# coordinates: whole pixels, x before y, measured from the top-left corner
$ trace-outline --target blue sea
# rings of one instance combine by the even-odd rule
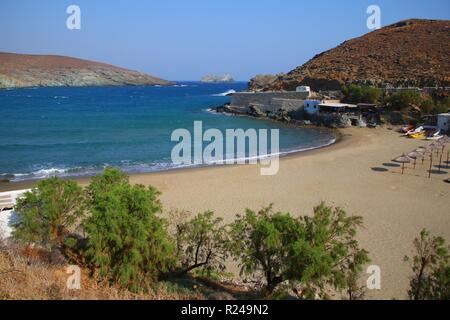
[[[171,151],[177,142],[171,142],[172,131],[179,128],[185,128],[193,132],[194,121],[202,121],[204,130],[211,128],[218,128],[225,134],[225,129],[280,129],[280,152],[284,154],[321,147],[334,141],[334,135],[326,130],[307,128],[297,128],[269,121],[259,120],[241,116],[232,116],[213,113],[208,109],[224,104],[231,99],[224,94],[230,90],[240,91],[246,89],[248,83],[206,84],[194,82],[181,82],[171,87],[130,87],[32,88],[12,90],[0,90],[0,179],[14,181],[44,178],[52,175],[67,176],[83,176],[99,173],[107,166],[117,166],[130,173],[149,172],[173,169],[178,167],[171,162]]]

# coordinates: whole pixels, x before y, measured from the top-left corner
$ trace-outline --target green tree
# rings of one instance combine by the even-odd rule
[[[94,178],[89,188],[91,216],[85,221],[85,229],[88,234],[88,242],[86,253],[93,269],[98,271],[101,276],[119,284],[133,291],[140,291],[144,290],[155,281],[160,274],[167,271],[174,263],[174,252],[173,243],[166,232],[166,222],[157,216],[161,209],[158,193],[153,187],[146,188],[140,185],[132,186],[128,183],[128,178],[118,170],[109,168],[104,175]]]
[[[358,275],[360,274],[364,265],[370,261],[368,253],[365,249],[361,249],[358,242],[355,238],[358,228],[361,227],[363,222],[362,217],[356,216],[348,216],[344,209],[338,208],[332,208],[322,203],[314,209],[314,214],[312,217],[306,216],[302,218],[306,231],[306,238],[312,249],[304,258],[301,250],[297,250],[292,256],[290,264],[293,268],[291,272],[295,278],[300,279],[305,287],[305,296],[312,297],[317,294],[323,298],[327,298],[326,291],[328,285],[339,291],[346,290],[349,294],[349,298],[352,298],[352,292],[355,288]],[[312,263],[306,264],[303,271],[295,267],[296,264],[306,260]]]
[[[405,256],[404,260],[411,263],[413,274],[410,281],[410,288],[407,292],[411,300],[450,300],[450,267],[449,260],[450,258],[448,249],[443,238],[431,236],[430,232],[425,229],[421,231],[419,238],[414,239],[414,246],[417,254],[412,258]]]
[[[245,215],[237,217],[230,230],[230,249],[235,258],[240,261],[242,274],[253,275],[260,272],[265,276],[267,292],[273,292],[277,285],[285,281],[298,282],[302,287],[302,295],[306,298],[314,298],[317,294],[322,297],[326,297],[327,286],[331,286],[340,291],[354,285],[354,274],[362,268],[363,264],[369,261],[367,252],[359,247],[358,242],[354,239],[357,227],[361,225],[362,221],[361,217],[347,217],[345,211],[331,208],[322,204],[315,208],[313,217],[294,218],[288,213],[274,213],[271,206],[263,209],[257,213],[247,209]]]
[[[401,110],[405,109],[414,105],[420,105],[422,101],[422,99],[419,92],[415,90],[402,90],[400,91],[395,93],[386,98],[386,102],[389,108],[393,110]]]
[[[82,189],[76,182],[63,180],[59,178],[55,177],[39,181],[36,187],[26,193],[24,197],[18,200],[15,210],[18,216],[18,221],[14,226],[13,237],[24,242],[40,244],[47,247],[59,246],[63,244],[65,237],[69,233],[70,229],[78,223],[85,213],[85,201]]]
[[[288,259],[291,249],[293,243],[303,238],[304,230],[299,219],[293,218],[289,213],[274,213],[271,206],[261,210],[257,213],[248,209],[243,216],[237,214],[237,218],[230,226],[230,249],[235,258],[240,261],[241,269],[241,274],[250,275],[260,272],[264,275],[266,282],[266,287],[269,292],[273,291],[277,285],[288,279]]]
[[[111,167],[107,167],[104,171],[102,175],[98,175],[93,177],[90,184],[87,188],[88,197],[91,203],[97,203],[102,200],[100,199],[106,196],[109,191],[116,187],[129,185],[129,177],[125,173],[120,170],[116,168]]]
[[[420,107],[422,115],[423,114],[431,114],[436,113],[436,107],[434,101],[431,99],[424,99],[421,103]]]
[[[211,275],[217,272],[221,272],[225,270],[225,261],[229,254],[225,245],[226,241],[226,230],[222,223],[223,219],[214,217],[214,213],[208,210],[207,212],[199,214],[190,220],[176,225],[176,237],[177,249],[182,268],[180,273],[184,274],[196,269],[200,269],[201,274]]]
[[[438,114],[442,113],[446,113],[450,111],[450,97],[446,97],[441,101],[436,103],[436,113]]]
[[[381,90],[377,88],[368,86],[363,86],[351,84],[343,87],[342,91],[344,95],[344,101],[348,103],[372,103],[374,104],[378,102],[381,96]]]

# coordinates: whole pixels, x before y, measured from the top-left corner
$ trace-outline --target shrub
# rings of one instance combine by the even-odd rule
[[[414,105],[420,105],[422,100],[419,92],[415,90],[403,90],[401,91],[393,94],[386,98],[386,103],[388,104],[390,109],[395,110],[401,110],[405,109]]]
[[[422,101],[420,106],[421,112],[421,113],[426,114],[431,114],[435,113],[436,107],[432,99],[426,99]]]
[[[140,185],[132,186],[128,183],[128,178],[117,169],[108,169],[103,176],[94,178],[89,188],[91,216],[85,221],[85,229],[88,234],[88,241],[86,253],[93,269],[98,271],[101,276],[119,284],[135,292],[146,290],[151,283],[156,280],[159,274],[168,270],[174,263],[173,245],[166,231],[165,221],[155,215],[162,209],[157,197],[159,193],[152,187],[146,188]]]
[[[344,95],[344,101],[348,103],[377,103],[381,96],[381,90],[377,88],[368,86],[362,86],[351,84],[343,87],[342,91]]]
[[[449,112],[450,108],[450,97],[445,97],[444,99],[436,104],[436,112],[437,114],[441,113],[445,113]]]
[[[107,192],[118,186],[124,186],[129,185],[129,177],[119,169],[109,167],[104,170],[103,175],[98,175],[93,177],[90,184],[87,188],[88,197],[92,203],[96,203],[100,202],[103,196],[107,195]]]
[[[359,247],[359,243],[355,238],[358,228],[362,226],[362,218],[358,216],[348,216],[344,209],[328,207],[323,203],[314,208],[314,213],[313,217],[306,216],[302,218],[306,231],[306,239],[311,245],[312,251],[307,254],[305,260],[300,249],[292,258],[290,264],[293,268],[292,273],[294,277],[301,280],[305,287],[305,295],[310,298],[318,294],[323,298],[327,298],[326,291],[328,285],[339,291],[346,289],[351,299],[351,293],[356,286],[357,277],[360,273],[364,265],[370,261],[367,251]],[[309,260],[310,264],[305,264],[304,272],[295,268],[296,263],[301,263]]]
[[[366,251],[359,248],[358,242],[354,238],[357,227],[361,225],[362,221],[361,217],[347,217],[345,211],[331,208],[322,204],[315,208],[313,217],[295,218],[288,213],[273,213],[271,205],[256,213],[248,209],[244,216],[238,216],[235,222],[231,224],[230,237],[231,237],[230,248],[236,259],[240,261],[241,269],[241,274],[253,275],[261,271],[265,278],[267,292],[273,292],[277,285],[285,281],[298,282],[303,287],[301,295],[306,298],[314,298],[317,294],[324,298],[328,284],[338,290],[343,290],[353,284],[355,272],[360,271],[363,264],[369,261]]]
[[[82,188],[76,182],[63,180],[55,177],[40,181],[32,191],[26,193],[24,197],[18,200],[15,210],[18,216],[18,222],[14,225],[13,237],[27,243],[36,243],[47,247],[60,246],[64,241],[65,236],[69,233],[69,229],[75,225],[83,216],[85,212],[84,199]]]
[[[407,292],[411,300],[450,300],[450,276],[449,253],[443,238],[431,236],[429,231],[422,230],[419,238],[414,239],[414,246],[417,253],[412,259],[405,255],[405,261],[410,262],[412,267],[413,275],[410,281],[410,288]]]
[[[228,255],[225,244],[226,240],[226,231],[221,218],[215,218],[213,212],[207,210],[207,212],[199,214],[187,222],[181,223],[176,226],[176,234],[178,255],[180,259],[182,269],[180,273],[184,274],[196,269],[200,269],[201,274],[210,276],[217,273],[225,270],[225,261]]]

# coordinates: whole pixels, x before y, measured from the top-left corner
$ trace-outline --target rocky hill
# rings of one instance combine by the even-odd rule
[[[291,90],[300,85],[309,85],[314,90],[328,90],[339,89],[343,84],[352,83],[369,84],[379,86],[450,86],[450,21],[426,20],[413,19],[400,22],[369,33],[361,37],[346,41],[337,47],[318,55],[303,65],[287,73],[275,77],[263,76],[258,76],[250,81],[249,90]]]
[[[35,87],[70,86],[112,86],[135,85],[166,85],[170,84],[169,82],[146,74],[121,68],[106,64],[68,57],[48,55],[30,55],[6,53],[0,53],[0,88]]]

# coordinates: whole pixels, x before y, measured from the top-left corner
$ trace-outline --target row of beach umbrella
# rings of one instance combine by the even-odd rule
[[[433,163],[433,157],[435,153],[437,158],[439,156],[439,163],[438,167],[440,173],[441,171],[443,158],[446,145],[450,143],[450,137],[445,136],[440,139],[425,147],[420,147],[408,153],[395,158],[392,161],[402,164],[402,175],[404,174],[405,164],[409,163],[413,163],[413,167],[415,170],[418,160],[421,160],[422,164],[424,163],[425,159],[429,157],[430,163],[429,173],[428,177],[431,178],[432,169]],[[450,147],[447,151],[447,165],[449,164],[450,152]]]

